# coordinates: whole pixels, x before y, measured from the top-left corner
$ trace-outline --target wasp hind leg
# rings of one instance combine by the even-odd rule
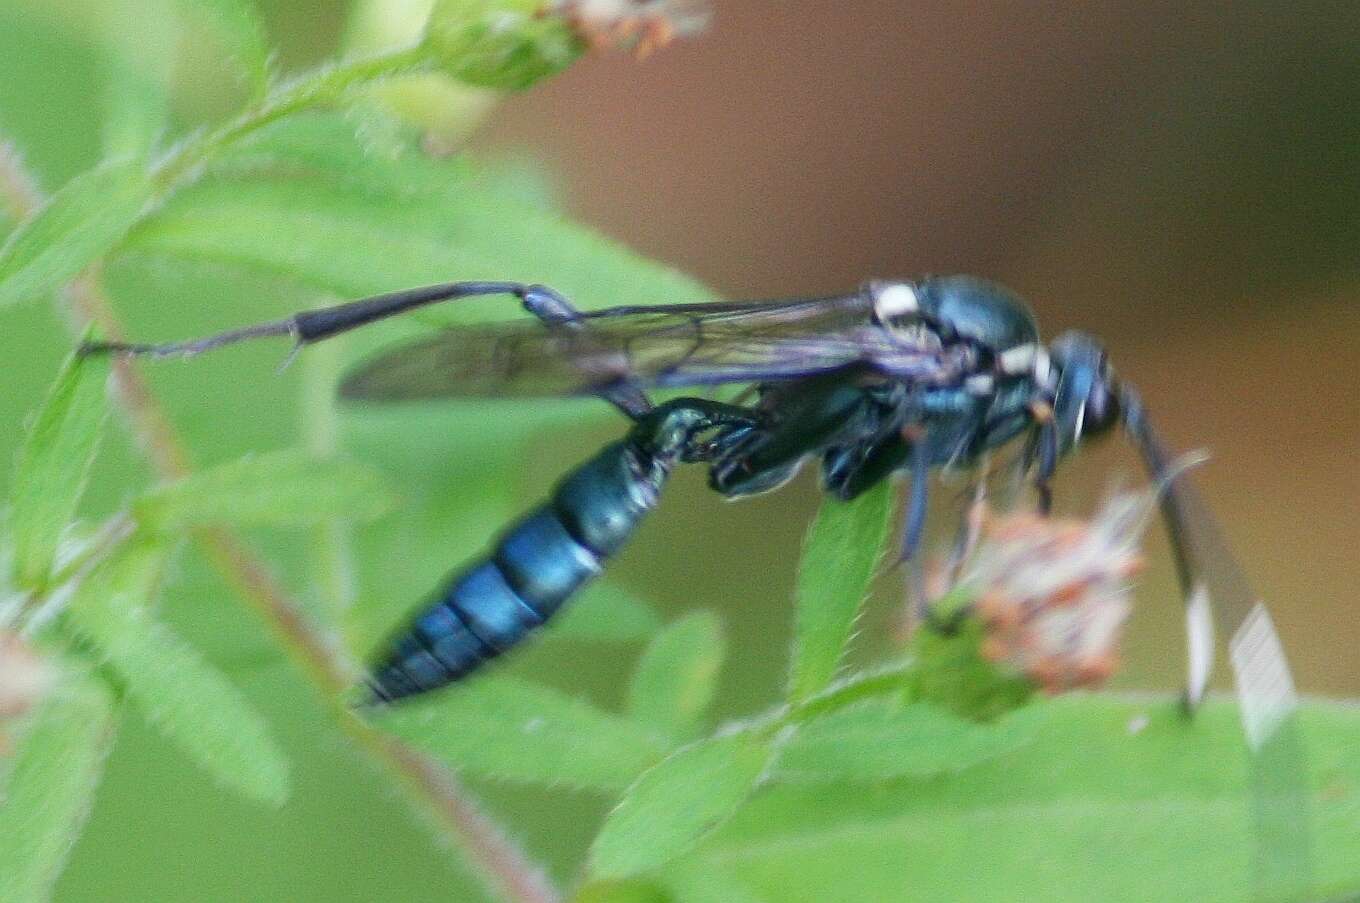
[[[198,339],[150,344],[109,341],[86,342],[80,349],[81,354],[115,354],[123,356],[170,357],[192,357],[224,346],[261,338],[288,336],[293,339],[296,347],[312,344],[372,323],[429,305],[477,297],[508,295],[519,299],[523,308],[551,329],[586,329],[583,315],[564,295],[544,285],[494,281],[461,281],[398,291],[302,312],[286,318],[226,331]],[[598,394],[635,420],[652,409],[652,403],[640,389],[625,384],[603,388]]]
[[[577,331],[588,330],[582,314],[565,296],[555,290],[543,285],[522,286],[522,291],[516,293],[526,310],[538,318],[550,329]],[[623,383],[602,388],[598,392],[599,396],[612,404],[627,416],[636,421],[654,409],[654,405],[645,393],[635,386]]]

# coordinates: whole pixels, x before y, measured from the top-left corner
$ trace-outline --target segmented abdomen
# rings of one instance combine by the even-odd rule
[[[634,531],[642,516],[655,505],[669,468],[646,454],[629,440],[610,445],[556,485],[550,500],[521,519],[499,538],[491,555],[455,574],[440,592],[437,601],[392,641],[368,682],[376,700],[391,701],[437,688],[469,674],[483,662],[511,648],[553,615],[572,595],[599,572],[605,560],[618,550]]]

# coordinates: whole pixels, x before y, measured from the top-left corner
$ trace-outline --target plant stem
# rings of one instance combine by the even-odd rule
[[[106,521],[78,552],[48,579],[43,590],[29,594],[20,610],[20,616],[31,615],[52,596],[51,588],[60,588],[78,579],[108,557],[135,533],[136,524],[126,512],[115,515]],[[41,621],[42,617],[34,616],[34,620]]]
[[[352,719],[359,726],[375,755],[399,775],[412,793],[429,802],[431,812],[440,825],[457,827],[454,834],[470,863],[479,871],[478,875],[491,890],[503,899],[520,903],[558,903],[562,898],[543,869],[530,860],[497,822],[492,819],[443,766],[392,737]]]
[[[337,101],[352,89],[394,75],[418,70],[430,65],[428,53],[421,44],[382,54],[345,61],[307,73],[271,92],[269,96],[220,127],[192,136],[175,146],[154,166],[154,174],[164,193],[170,193],[185,180],[194,178],[208,162],[237,141],[286,116],[305,109]]]
[[[342,366],[343,335],[314,346],[301,361],[302,389],[299,401],[303,441],[309,453],[321,459],[332,457],[339,451],[339,431],[335,399],[335,393]],[[354,576],[349,527],[342,518],[330,518],[312,528],[309,555],[311,584],[316,587],[326,614],[334,625],[347,625],[350,621],[348,614],[354,598]]]
[[[35,180],[28,171],[17,148],[9,141],[0,141],[0,199],[10,216],[16,220],[22,220],[41,207],[43,200],[42,194]]]
[[[495,894],[515,903],[556,903],[561,897],[545,875],[440,765],[355,717],[342,698],[352,683],[352,668],[336,647],[296,606],[266,567],[233,532],[218,527],[194,530],[192,539],[274,633],[285,653],[304,671],[326,699],[340,728],[385,770],[398,778],[412,800],[429,813],[441,832],[463,853],[477,876]],[[131,360],[115,358],[112,369],[115,397],[134,437],[162,479],[178,479],[190,473],[189,455],[178,433]],[[97,263],[76,279],[65,291],[70,319],[95,322],[111,341],[125,338],[120,323],[97,278]],[[32,215],[45,201],[12,145],[0,139],[0,198],[22,218]],[[254,119],[248,115],[221,132],[210,146],[218,148],[287,112],[301,108],[297,96],[322,97],[325,93],[316,87],[308,93],[298,90],[292,103],[264,103]],[[333,86],[354,83],[356,68],[334,70],[317,81]],[[83,333],[83,323],[72,323],[74,336]]]
[[[783,703],[745,720],[724,731],[724,735],[736,733],[772,738],[784,731],[803,722],[866,700],[884,697],[902,697],[912,676],[918,667],[915,659],[908,659],[852,675],[828,687],[814,696],[796,703]]]
[[[915,659],[909,659],[903,662],[859,673],[843,681],[835,683],[792,708],[781,722],[781,726],[798,723],[865,700],[885,696],[901,696],[917,666]]]

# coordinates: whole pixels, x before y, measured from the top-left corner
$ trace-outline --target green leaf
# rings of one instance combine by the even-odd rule
[[[733,814],[750,795],[769,765],[772,753],[766,740],[741,733],[705,740],[680,750],[642,775],[607,818],[591,850],[589,868],[593,875],[603,878],[621,878],[653,869],[682,854]]]
[[[771,899],[753,892],[744,882],[739,872],[713,863],[706,863],[700,868],[685,869],[680,867],[666,868],[664,885],[671,891],[671,899],[677,903],[777,903]]]
[[[162,533],[177,533],[189,527],[205,524],[311,526],[336,518],[372,520],[392,509],[395,499],[380,473],[357,463],[339,460],[320,460],[299,449],[264,454],[251,455],[149,491],[134,501],[131,509],[139,522]]]
[[[547,213],[561,213],[565,205],[564,190],[559,173],[547,164],[525,152],[516,155],[513,151],[477,161],[478,182],[488,191],[514,200],[531,208]]]
[[[1214,700],[1188,721],[1176,701],[1073,695],[1032,706],[1044,714],[1029,742],[947,777],[932,775],[875,783],[781,783],[767,788],[676,867],[691,878],[713,867],[718,874],[737,874],[758,900],[1081,901],[1350,899],[1360,888],[1360,706],[1310,701],[1301,708],[1298,730],[1304,755],[1284,762],[1255,762],[1302,779],[1303,794],[1288,801],[1303,843],[1311,842],[1311,868],[1300,866],[1294,849],[1279,849],[1276,836],[1257,832],[1253,784],[1261,779],[1247,751],[1235,706]],[[1287,876],[1293,885],[1255,885],[1261,872]],[[1283,856],[1288,866],[1278,868],[1268,860]]]
[[[506,780],[612,791],[621,790],[664,755],[664,751],[645,728],[550,688],[497,674],[457,687],[428,700],[417,700],[375,715],[376,722],[456,767]]]
[[[644,639],[656,632],[661,626],[661,620],[654,610],[644,602],[606,579],[585,589],[579,598],[558,614],[545,634],[545,638],[590,642],[630,642]]]
[[[979,648],[986,630],[976,618],[965,618],[954,631],[918,630],[910,646],[916,663],[911,683],[912,699],[928,702],[970,720],[986,721],[1024,705],[1035,693],[1035,685],[1022,675],[1012,673],[983,656]]]
[[[103,150],[106,159],[149,155],[168,129],[170,113],[170,91],[174,79],[175,49],[182,36],[181,24],[171,12],[168,0],[126,0],[99,11],[99,37],[106,45],[103,54],[102,116]]]
[[[797,618],[789,696],[796,701],[804,700],[826,687],[835,676],[886,541],[892,512],[891,488],[887,480],[850,502],[824,501],[805,542],[797,580]]]
[[[63,284],[118,243],[146,207],[153,190],[144,161],[135,159],[106,164],[77,176],[56,192],[40,210],[16,228],[0,249],[0,306],[41,296]]]
[[[591,882],[579,888],[570,898],[571,903],[673,903],[675,898],[662,886],[652,882],[641,880]]]
[[[102,424],[107,412],[104,391],[108,370],[107,361],[69,356],[32,423],[19,455],[11,491],[9,523],[14,547],[14,572],[17,585],[36,591],[45,590],[62,535],[74,517],[99,443]]]
[[[272,737],[266,722],[224,675],[203,659],[200,653],[152,615],[149,604],[167,559],[168,548],[160,543],[137,538],[83,581],[68,611],[69,622],[76,632],[93,644],[123,682],[129,697],[149,722],[224,786],[255,800],[281,806],[289,792],[289,769],[285,756]]]
[[[670,891],[670,899],[676,903],[777,903],[756,893],[746,886],[739,873],[715,863],[707,862],[698,867],[688,867],[686,859],[665,868],[663,885]]]
[[[0,808],[0,899],[10,903],[45,902],[87,817],[114,733],[112,696],[107,688],[90,677],[74,670],[63,675],[61,683],[37,712],[15,755]]]
[[[711,612],[695,612],[669,625],[651,641],[640,660],[629,687],[627,710],[632,717],[674,739],[686,739],[694,733],[713,699],[725,651],[725,643],[720,620]]]
[[[998,724],[979,725],[926,704],[906,706],[880,699],[833,712],[802,725],[780,748],[775,774],[781,779],[877,781],[901,777],[924,777],[955,772],[1000,755],[1029,740],[1043,721],[1026,710]]]

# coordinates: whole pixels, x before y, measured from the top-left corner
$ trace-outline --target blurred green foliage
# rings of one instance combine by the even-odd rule
[[[491,300],[385,323],[305,353],[287,373],[271,375],[283,348],[241,346],[180,366],[146,366],[150,402],[167,412],[181,453],[148,428],[113,430],[100,447],[107,405],[128,400],[102,396],[103,363],[68,356],[88,318],[140,338],[193,336],[359,295],[454,278],[549,282],[586,306],[704,298],[702,287],[561,217],[522,169],[425,154],[418,127],[369,89],[390,78],[453,77],[480,88],[520,89],[569,65],[585,47],[564,20],[520,1],[440,0],[433,31],[404,48],[378,39],[369,58],[342,59],[285,80],[271,69],[268,32],[246,1],[85,0],[66,9],[23,3],[0,7],[0,138],[20,153],[5,158],[6,238],[0,252],[0,354],[7,365],[0,448],[19,463],[5,478],[3,629],[20,631],[58,674],[19,731],[0,808],[0,900],[483,899],[486,855],[411,818],[431,808],[397,793],[389,735],[464,773],[579,900],[998,899],[1061,899],[1241,899],[1251,892],[1250,768],[1232,706],[1216,704],[1188,723],[1167,702],[1087,697],[1021,708],[1029,692],[979,659],[975,632],[921,641],[910,658],[863,672],[846,668],[845,653],[888,532],[892,501],[887,485],[852,504],[824,504],[803,554],[787,698],[750,699],[745,719],[725,724],[715,703],[729,654],[722,620],[703,610],[669,622],[617,584],[593,589],[540,643],[499,672],[373,718],[383,736],[354,725],[341,697],[362,656],[457,559],[474,553],[521,502],[522,455],[543,437],[594,429],[585,403],[341,411],[331,391],[345,366],[377,345],[451,321],[508,316],[509,305]],[[1298,725],[1311,757],[1302,792],[1309,809],[1285,814],[1314,838],[1311,872],[1298,857],[1270,889],[1288,895],[1359,888],[1357,713],[1342,705],[1312,704]],[[554,675],[556,662],[611,658],[619,691],[582,696],[590,668]],[[230,72],[226,113],[194,94],[203,72]],[[220,554],[223,528],[244,537],[250,580]],[[260,589],[275,577],[297,611]],[[550,440],[556,457],[578,440]]]

